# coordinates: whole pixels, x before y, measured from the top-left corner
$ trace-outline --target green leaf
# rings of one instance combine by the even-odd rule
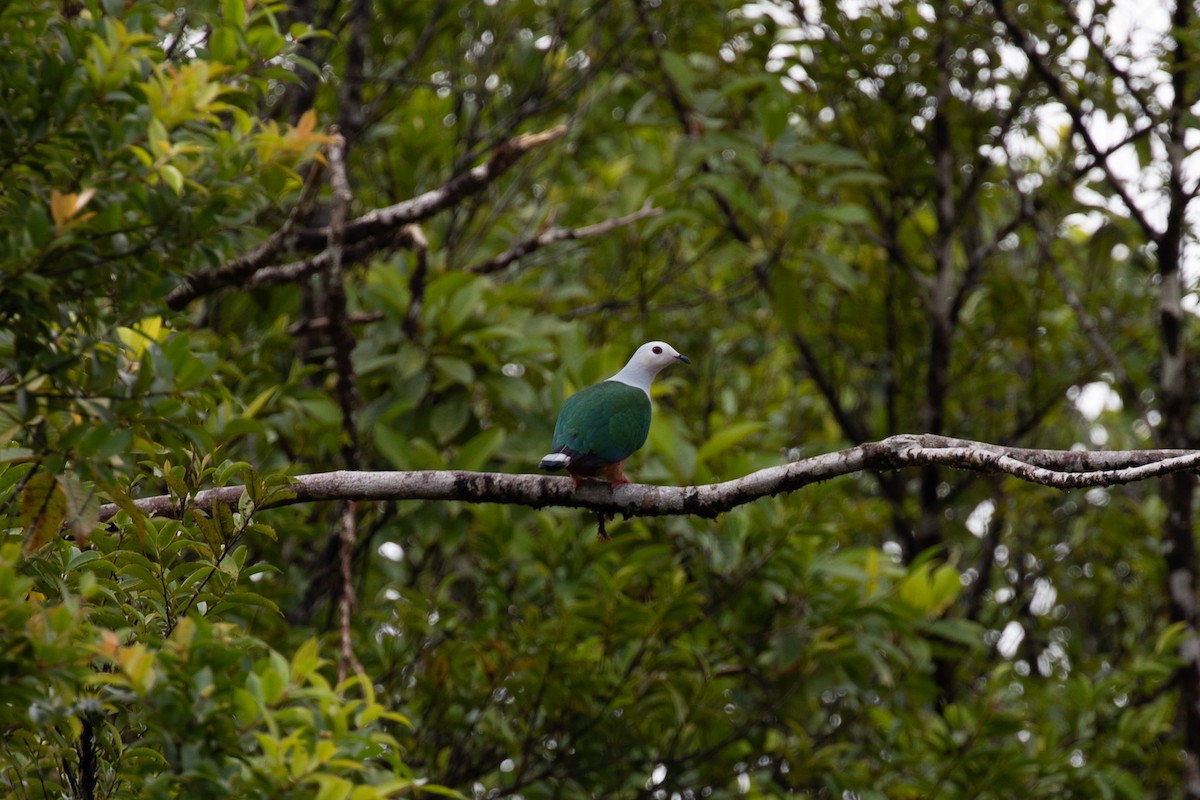
[[[210,38],[210,52],[216,61],[227,63],[232,63],[236,61],[239,55],[239,34],[235,28],[226,25],[218,28],[213,32]],[[236,5],[240,7],[241,3],[237,0],[227,0],[222,4],[226,7]]]
[[[319,785],[319,789],[314,796],[314,800],[347,800],[355,786],[348,780],[332,775],[317,773],[310,778]]]
[[[821,213],[826,219],[843,224],[863,224],[871,222],[872,218],[869,212],[859,204],[845,203],[827,208]]]
[[[376,424],[372,430],[376,447],[379,451],[391,464],[393,468],[404,470],[412,468],[408,438],[392,427],[384,424]]]
[[[215,499],[212,504],[213,519],[222,542],[229,545],[237,534],[237,529],[230,506],[226,503]]]
[[[500,428],[490,428],[483,431],[459,448],[451,463],[453,468],[465,470],[480,470],[495,452],[503,443],[506,437],[505,431]]]
[[[230,611],[245,607],[254,607],[268,610],[277,615],[281,615],[280,609],[272,600],[258,593],[249,591],[238,591],[225,594],[217,604],[210,609],[209,613],[214,619],[218,619]]]
[[[697,461],[707,462],[738,444],[742,443],[754,434],[766,427],[766,423],[751,421],[744,421],[725,426],[711,437],[699,449],[697,455]]]
[[[225,24],[239,30],[246,26],[246,9],[245,0],[222,0],[221,4],[222,16]]]
[[[181,171],[175,166],[168,164],[164,164],[159,168],[158,173],[163,180],[178,195],[183,194],[184,184],[184,177]]]
[[[0,450],[0,463],[22,462],[30,460],[34,458],[34,452],[31,448],[17,447],[7,447]]]
[[[248,419],[254,419],[279,392],[279,386],[272,386],[260,392],[245,408],[243,412],[243,416]]]
[[[929,630],[934,634],[953,642],[977,649],[983,646],[984,638],[984,629],[976,623],[963,619],[935,619],[926,624]]]
[[[430,416],[430,429],[441,444],[447,443],[461,431],[469,419],[470,411],[466,395],[460,392],[455,392],[450,396],[441,400],[435,407]]]
[[[686,58],[680,54],[672,51],[663,50],[660,54],[664,68],[683,98],[684,102],[694,105],[691,99],[694,88],[694,73]]]
[[[865,168],[869,165],[858,153],[843,147],[829,143],[820,143],[797,148],[790,152],[789,156],[793,160],[811,164],[837,166],[845,166]]]
[[[929,560],[914,567],[900,583],[898,592],[901,599],[912,607],[932,615],[940,614],[954,602],[962,588],[961,579],[957,570],[950,564],[935,565]]]
[[[319,642],[313,637],[306,640],[294,653],[290,663],[290,670],[293,680],[300,685],[305,682],[310,674],[321,666],[324,662],[319,655]]]
[[[103,557],[101,553],[95,550],[84,550],[73,555],[65,568],[64,573],[70,573],[85,565],[97,560]]]
[[[469,386],[474,383],[475,375],[473,368],[464,360],[452,357],[436,356],[431,360],[437,369],[448,381],[439,381],[439,389],[451,384],[456,384],[464,386]]]

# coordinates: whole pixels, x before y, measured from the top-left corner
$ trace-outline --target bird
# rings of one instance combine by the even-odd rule
[[[651,421],[650,387],[656,375],[667,366],[679,362],[690,364],[690,360],[664,341],[651,341],[640,346],[622,369],[608,379],[579,391],[565,401],[559,413],[552,440],[552,451],[541,459],[539,468],[548,471],[567,470],[578,488],[581,478],[603,478],[613,487],[630,482],[623,472],[623,465],[628,457],[645,444]]]

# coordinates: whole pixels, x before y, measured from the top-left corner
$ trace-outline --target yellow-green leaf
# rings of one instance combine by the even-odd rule
[[[225,23],[238,29],[244,28],[246,20],[246,11],[245,0],[223,0],[222,5],[222,13]]]
[[[253,419],[267,404],[276,394],[279,387],[273,386],[259,393],[246,407],[243,413],[243,417],[247,419]]]
[[[39,473],[31,478],[26,484],[22,493],[20,511],[20,522],[25,531],[24,553],[27,555],[39,549],[58,534],[65,517],[67,508],[67,498],[55,476],[47,473]]]
[[[175,167],[167,163],[160,168],[159,173],[163,180],[178,194],[182,194],[184,181],[182,173]]]
[[[743,421],[726,426],[711,437],[698,451],[697,460],[704,462],[730,449],[750,436],[766,427],[765,422]]]

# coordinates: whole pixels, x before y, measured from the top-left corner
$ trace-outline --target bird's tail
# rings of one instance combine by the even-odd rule
[[[543,457],[539,464],[540,469],[548,471],[555,471],[565,468],[571,462],[571,457],[564,453],[552,453]]]

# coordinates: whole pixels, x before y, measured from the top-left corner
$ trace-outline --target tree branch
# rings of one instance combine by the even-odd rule
[[[301,199],[283,226],[257,247],[218,268],[186,276],[183,282],[168,294],[165,302],[172,310],[180,310],[194,299],[233,286],[255,287],[293,281],[328,267],[332,257],[326,249],[330,238],[329,227],[294,230],[295,223],[306,212],[323,170],[315,163]],[[343,263],[362,261],[376,251],[396,246],[397,242],[413,243],[402,230],[409,224],[424,219],[489,186],[528,152],[565,134],[567,129],[561,125],[542,132],[520,135],[501,143],[486,162],[451,178],[438,188],[393,205],[371,211],[346,223],[340,239],[344,250]],[[280,266],[266,266],[283,247],[293,243],[301,249],[318,254],[307,259]]]
[[[327,315],[313,318],[300,320],[289,326],[288,335],[297,336],[307,332],[323,331],[330,326],[331,322]],[[351,325],[359,325],[372,323],[384,319],[384,313],[380,311],[361,312],[347,312],[345,322]]]
[[[548,245],[562,241],[572,241],[602,235],[618,228],[626,226],[643,219],[657,216],[663,213],[663,209],[653,206],[649,200],[640,210],[624,216],[607,220],[591,225],[573,229],[554,226],[535,236],[518,243],[495,257],[469,267],[467,271],[478,274],[488,274],[502,270],[514,262]]]
[[[346,224],[344,238],[346,245],[357,243],[374,235],[425,219],[471,195],[476,194],[489,186],[526,154],[544,144],[562,137],[567,131],[566,126],[560,125],[545,131],[519,135],[499,144],[487,161],[451,178],[440,187],[404,201],[368,212]],[[297,239],[300,246],[312,250],[323,249],[329,235],[326,228],[298,230]]]
[[[294,283],[303,278],[328,268],[334,257],[332,251],[326,250],[309,258],[287,264],[259,269],[243,282],[244,287],[249,289],[285,283]],[[397,231],[384,233],[367,238],[352,245],[343,244],[341,258],[343,265],[361,262],[379,252],[397,248],[414,246],[409,225]]]
[[[1151,241],[1159,244],[1162,234],[1134,201],[1128,186],[1113,170],[1106,150],[1098,145],[1087,124],[1084,109],[1038,50],[1036,44],[1007,7],[1004,0],[996,0],[993,5],[999,19],[1015,43],[1025,54],[1033,70],[1037,72],[1054,96],[1061,102],[1071,118],[1074,131],[1079,134],[1089,155],[1104,174],[1107,181],[1126,207],[1133,219]]]
[[[696,515],[710,518],[767,496],[795,491],[810,484],[861,471],[935,465],[1012,476],[1027,482],[1063,489],[1117,485],[1200,468],[1200,450],[1075,451],[1017,448],[929,434],[905,434],[763,470],[723,483],[686,487],[629,484],[611,488],[604,482],[586,481],[577,489],[568,477],[447,470],[402,472],[340,471],[295,476],[293,485],[276,497],[268,498],[261,508],[334,500],[375,501],[422,500],[500,503],[533,507],[568,507],[631,516]],[[181,506],[170,494],[134,500],[135,505],[149,515],[179,517],[189,508],[208,512],[215,501],[236,505],[244,487],[228,486],[201,491]],[[100,521],[108,521],[121,510],[115,503],[100,508]]]
[[[331,132],[332,143],[329,149],[332,195],[327,251],[330,255],[328,266],[323,272],[325,296],[325,315],[329,322],[325,329],[333,349],[333,358],[337,379],[335,388],[343,419],[342,426],[343,433],[342,452],[348,469],[358,469],[361,463],[355,418],[360,400],[352,358],[356,342],[347,320],[347,304],[343,274],[343,243],[346,220],[352,199],[344,158],[346,142],[336,126]]]
[[[337,376],[336,392],[342,413],[342,454],[347,467],[355,471],[362,465],[356,416],[360,400],[352,358],[352,353],[356,343],[347,319],[347,303],[342,265],[344,231],[352,196],[344,158],[346,141],[336,126],[331,132],[332,143],[329,149],[330,177],[332,192],[327,253],[331,254],[329,266],[323,272],[328,336],[333,349],[333,360]],[[338,607],[340,649],[338,663],[338,682],[343,681],[350,669],[360,674],[364,671],[353,652],[352,617],[356,602],[353,581],[352,560],[357,538],[355,502],[344,500],[339,522],[338,547],[341,585]],[[355,7],[359,15],[366,13],[356,0]]]
[[[313,161],[302,189],[300,198],[281,227],[256,247],[219,267],[185,276],[182,283],[169,292],[166,298],[166,305],[173,310],[181,310],[194,300],[228,286],[240,284],[273,259],[275,255],[286,245],[298,221],[307,214],[322,182],[325,167],[321,161]]]
[[[402,330],[410,341],[415,340],[419,332],[420,316],[423,307],[428,273],[429,243],[422,229],[417,224],[410,224],[403,229],[411,241],[416,257],[416,262],[409,280],[410,304],[402,324]]]

